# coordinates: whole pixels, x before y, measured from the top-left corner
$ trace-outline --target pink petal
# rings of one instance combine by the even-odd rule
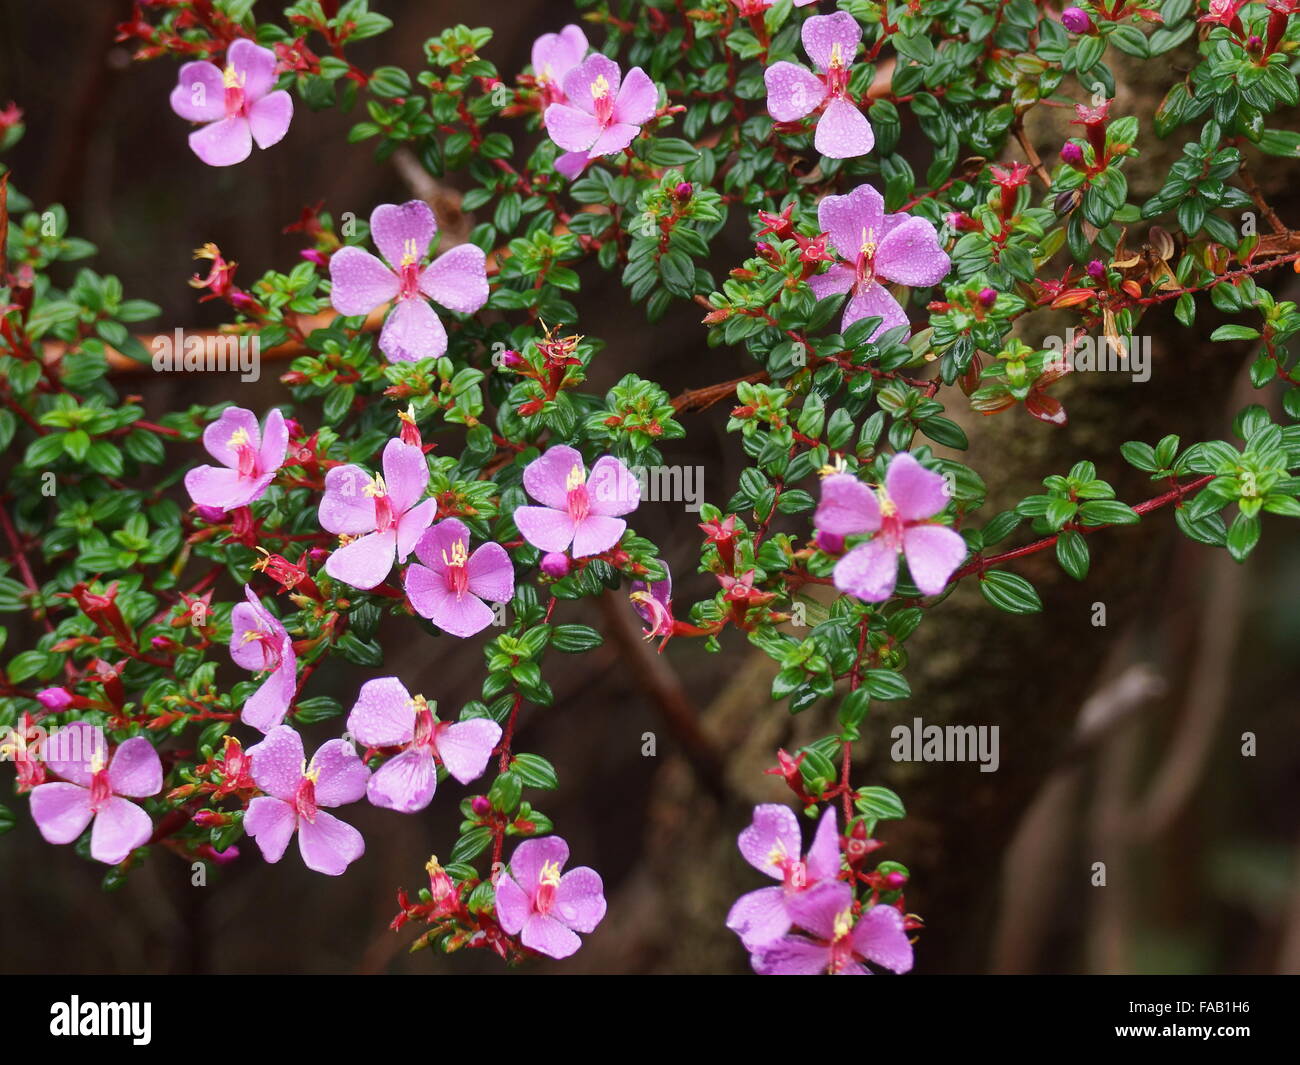
[[[639,127],[651,119],[658,109],[659,96],[657,87],[641,67],[633,67],[628,73],[617,93],[612,115],[615,122]]]
[[[334,534],[359,535],[376,529],[375,501],[364,493],[372,478],[360,468],[354,465],[332,467],[326,474],[325,489],[318,511],[318,519],[323,529]]]
[[[841,323],[841,332],[845,332],[854,323],[866,317],[881,317],[881,323],[873,332],[869,339],[874,340],[888,330],[909,322],[905,311],[882,284],[872,281],[859,286],[845,306]]]
[[[389,574],[394,564],[397,536],[395,531],[390,530],[383,533],[373,532],[335,550],[326,561],[325,570],[329,576],[360,589],[370,589],[380,584]]]
[[[400,269],[406,257],[411,256],[413,262],[422,262],[428,253],[429,247],[438,228],[436,218],[430,207],[423,200],[413,199],[400,205],[384,204],[375,208],[370,219],[371,237],[386,261],[395,270]]]
[[[811,113],[824,100],[827,90],[821,79],[811,72],[793,63],[782,61],[774,64],[764,71],[764,79],[767,90],[767,105],[769,114],[778,122],[793,122]]]
[[[108,768],[108,777],[113,794],[137,798],[153,797],[162,789],[163,779],[162,765],[158,753],[150,741],[142,737],[135,737],[125,741],[116,749]]]
[[[881,536],[856,547],[837,563],[833,571],[833,579],[836,588],[868,602],[881,602],[889,598],[897,580],[897,552],[885,542]]]
[[[253,104],[248,113],[251,135],[259,148],[266,149],[281,141],[286,134],[293,116],[293,105],[290,93],[282,90],[271,93]]]
[[[741,896],[733,905],[726,918],[726,926],[740,937],[747,950],[754,950],[784,936],[792,925],[785,909],[785,889],[779,885],[759,889]]]
[[[152,821],[142,808],[123,798],[113,797],[96,815],[91,837],[91,857],[106,864],[116,865],[123,861],[135,849],[146,844],[152,835]]]
[[[927,469],[908,452],[899,452],[892,457],[885,478],[886,493],[897,508],[899,516],[906,522],[915,522],[929,518],[943,510],[950,498],[944,476]]]
[[[89,765],[92,761],[106,762],[108,757],[108,745],[105,733],[102,727],[78,722],[52,730],[42,747],[41,752],[49,769],[59,777],[88,788],[93,780]]]
[[[956,568],[966,557],[967,547],[963,537],[952,529],[941,525],[915,525],[905,530],[903,538],[904,550],[913,582],[926,595],[936,595],[943,591]]]
[[[399,562],[405,562],[421,536],[430,525],[436,515],[438,504],[436,499],[426,499],[398,517],[397,557]]]
[[[815,881],[825,880],[837,876],[840,870],[841,860],[836,812],[832,805],[827,807],[818,823],[813,843],[808,852],[806,862],[807,870],[810,878]]]
[[[289,726],[282,725],[275,728],[261,741],[248,749],[251,765],[251,775],[259,788],[271,796],[289,802],[294,800],[301,782],[304,763],[304,753],[301,735]]]
[[[786,936],[761,948],[750,957],[754,970],[761,975],[819,975],[825,973],[831,961],[829,946],[798,936]]]
[[[483,599],[495,602],[507,602],[514,596],[514,570],[508,554],[498,543],[489,542],[482,545],[471,555],[466,567],[468,578],[468,589],[470,593]]]
[[[530,53],[534,74],[538,79],[558,84],[564,76],[581,62],[589,49],[588,39],[579,26],[571,24],[558,33],[543,34],[535,42]]]
[[[811,17],[804,22],[802,30],[802,39],[805,50],[820,71],[825,72],[830,68],[833,53],[836,43],[840,46],[839,61],[845,67],[851,65],[856,55],[862,34],[861,27],[855,18],[847,12],[839,11],[829,15]]]
[[[871,239],[880,240],[884,225],[884,201],[880,193],[871,185],[861,184],[846,195],[823,197],[818,206],[818,219],[821,230],[829,234],[831,244],[840,255],[851,262],[856,260],[864,243]]]
[[[399,299],[386,320],[380,334],[379,347],[389,362],[414,362],[424,358],[440,358],[447,350],[447,335],[444,326],[430,305],[422,298]]]
[[[833,880],[820,883],[803,892],[787,897],[787,911],[795,925],[821,939],[829,941],[834,938],[836,919],[852,907],[853,892],[849,885],[843,881]]]
[[[595,158],[620,152],[629,146],[640,132],[640,127],[632,124],[615,122],[611,124],[604,129],[588,150],[589,157]]]
[[[557,959],[568,958],[581,947],[581,939],[557,919],[551,916],[534,913],[529,915],[524,924],[521,936],[521,943],[527,948]]]
[[[396,298],[400,285],[397,275],[378,258],[358,247],[347,246],[334,253],[330,258],[331,302],[336,311],[347,316],[367,314],[374,309]]]
[[[407,572],[406,586],[408,597],[416,611],[449,634],[463,638],[473,635],[492,624],[495,613],[476,596],[466,593],[459,598],[448,586],[447,579],[422,566],[412,565]]]
[[[240,721],[266,734],[283,723],[292,702],[296,689],[296,660],[291,641],[286,638],[281,645],[282,660],[280,668],[271,673],[241,708]]]
[[[273,638],[273,644],[278,643],[286,634],[284,627],[264,606],[249,586],[245,585],[246,602],[237,604],[232,611],[232,635],[230,647],[232,658],[241,667],[255,672],[270,668],[274,665],[274,658],[267,652],[266,641],[250,638],[251,634],[264,634]]]
[[[620,460],[611,456],[602,456],[593,466],[587,481],[590,513],[606,516],[619,516],[631,513],[639,504],[641,496],[639,481]]]
[[[858,157],[867,154],[874,146],[874,132],[866,116],[853,104],[846,99],[837,97],[833,99],[817,122],[814,139],[814,146],[819,153],[829,158],[841,159]]]
[[[593,513],[577,524],[572,543],[572,555],[576,559],[600,554],[608,550],[618,543],[626,529],[627,523],[623,519],[604,516]]]
[[[55,782],[38,785],[31,793],[31,813],[43,838],[50,844],[66,844],[75,841],[83,832],[93,816],[89,789],[72,783]]]
[[[564,77],[562,87],[571,104],[589,114],[594,114],[596,98],[593,91],[599,78],[605,78],[605,90],[610,98],[617,100],[620,89],[621,73],[617,63],[599,52],[588,57]]]
[[[318,771],[319,775],[315,782],[315,796],[317,804],[322,807],[335,807],[357,801],[365,794],[370,771],[360,757],[352,744],[341,738],[325,742],[314,754],[308,771]]]
[[[258,460],[261,471],[267,473],[277,470],[282,466],[287,453],[289,436],[287,424],[281,411],[277,408],[272,408],[267,415],[258,452]]]
[[[855,273],[853,269],[843,264],[837,263],[831,265],[829,269],[824,273],[812,276],[808,280],[809,285],[818,300],[848,292],[853,286],[855,279]]]
[[[436,574],[445,575],[448,571],[447,559],[453,556],[457,543],[467,550],[471,537],[468,527],[457,518],[448,518],[433,525],[424,532],[414,547],[415,554],[422,563]]]
[[[557,886],[552,914],[572,930],[585,933],[591,933],[604,917],[607,907],[603,892],[603,884],[598,872],[588,867],[578,867],[564,874]]]
[[[466,243],[447,251],[419,274],[419,288],[427,296],[450,310],[466,314],[479,310],[487,301],[489,294],[486,272],[486,259],[484,251],[475,244]]]
[[[551,863],[562,869],[569,857],[569,849],[566,842],[560,837],[552,835],[538,838],[531,838],[520,843],[513,853],[509,863],[510,871],[516,880],[528,893],[531,898],[540,882],[540,876],[544,865]]]
[[[927,287],[941,282],[951,270],[951,261],[939,245],[937,233],[933,225],[923,218],[911,217],[897,226],[880,241],[875,260],[877,272],[890,280],[913,287]]]
[[[392,438],[387,443],[382,454],[382,465],[384,481],[394,510],[399,513],[405,513],[423,496],[429,480],[428,464],[421,448],[404,442],[399,438]]]
[[[567,506],[568,479],[571,473],[586,482],[586,470],[581,454],[575,449],[566,445],[554,445],[527,465],[523,474],[524,487],[532,498],[548,507],[564,510]]]
[[[210,122],[223,118],[225,114],[225,91],[221,69],[211,62],[199,61],[184,63],[180,68],[177,84],[170,95],[170,104],[174,112],[181,117],[192,122]]]
[[[821,483],[821,499],[814,516],[814,525],[819,530],[841,536],[846,536],[879,530],[881,523],[879,503],[875,492],[852,475],[845,473],[827,476]]]
[[[544,112],[544,125],[555,144],[569,152],[586,153],[598,139],[603,128],[600,122],[592,115],[573,106],[559,103],[551,103]]]
[[[762,804],[755,807],[751,823],[738,836],[738,847],[745,860],[756,869],[776,879],[782,879],[782,868],[773,859],[782,857],[796,859],[801,855],[802,842],[799,826],[794,814],[788,807],[778,804]]]
[[[545,552],[565,551],[573,541],[577,528],[576,524],[567,512],[544,507],[522,506],[514,511],[513,520],[520,533],[530,544]]]
[[[273,51],[259,46],[247,38],[239,38],[232,43],[227,52],[227,62],[241,78],[243,90],[247,99],[259,100],[270,92],[276,81],[276,58]]]
[[[341,875],[350,863],[361,857],[364,852],[364,840],[360,833],[353,827],[323,811],[318,811],[313,822],[302,819],[299,824],[299,849],[305,864],[314,871],[331,876]]]
[[[208,124],[191,133],[188,139],[190,147],[201,160],[208,165],[217,167],[237,164],[248,157],[252,149],[252,141],[249,123],[246,117],[237,115]]]
[[[495,902],[497,919],[503,929],[510,934],[517,934],[522,928],[532,908],[531,898],[508,873],[502,872],[495,884]]]
[[[347,729],[357,741],[369,747],[397,746],[411,742],[414,732],[415,716],[410,693],[396,677],[372,679],[362,685],[355,703],[347,720]]]
[[[261,796],[252,799],[244,816],[243,825],[246,833],[256,841],[265,861],[274,864],[281,859],[297,826],[297,815],[292,804],[273,797]]]
[[[502,730],[496,722],[483,718],[476,718],[450,724],[438,730],[436,737],[437,754],[451,775],[462,784],[466,784],[482,775],[493,750],[501,736]]]
[[[274,478],[272,474],[256,478],[244,478],[235,470],[205,465],[187,471],[184,482],[187,492],[195,505],[230,510],[246,505],[258,498]]]
[[[579,152],[566,152],[556,159],[554,166],[557,172],[571,180],[575,179],[583,172],[590,161],[590,156],[587,151]]]
[[[852,931],[852,941],[857,954],[896,973],[902,974],[911,970],[913,963],[913,949],[905,930],[903,916],[892,906],[879,904],[866,911],[858,920]]]
[[[365,792],[372,805],[404,813],[413,813],[427,808],[435,793],[437,780],[436,768],[432,755],[425,749],[411,748],[386,761],[370,778]]]
[[[203,444],[209,454],[224,466],[234,469],[239,467],[239,453],[233,441],[241,431],[250,446],[256,451],[261,445],[261,431],[256,414],[251,410],[235,407],[231,407],[224,410],[218,418],[207,425],[203,433]]]

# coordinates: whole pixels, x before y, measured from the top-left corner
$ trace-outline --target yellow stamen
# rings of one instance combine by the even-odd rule
[[[431,875],[441,873],[443,869],[438,860],[436,855],[432,855],[425,867],[426,871]]]
[[[408,406],[407,410],[398,412],[399,419],[405,423],[414,425],[416,421],[416,415],[413,403]]]
[[[897,514],[898,510],[897,505],[891,500],[883,486],[876,489],[877,496],[882,517],[891,517]]]
[[[874,235],[874,228],[863,228],[862,233],[861,254],[868,259],[873,258],[877,250],[877,245]]]
[[[223,85],[226,89],[237,88],[242,88],[246,80],[246,75],[237,72],[232,64],[228,64],[223,71]]]
[[[778,840],[770,851],[767,857],[769,864],[778,865],[788,856],[782,843]]]
[[[236,448],[250,444],[250,439],[246,430],[242,427],[236,429],[229,438],[228,445],[232,448]]]
[[[456,567],[460,567],[465,565],[468,560],[468,552],[465,544],[462,540],[458,540],[452,545],[450,559],[446,551],[442,551],[442,558],[445,565]]]
[[[561,878],[559,863],[549,861],[544,863],[539,877],[540,883],[552,886],[558,886]]]
[[[830,66],[834,68],[839,68],[843,67],[842,49],[840,42],[834,42],[830,57]]]
[[[415,694],[408,702],[408,706],[410,706],[414,712],[418,713],[429,709],[427,701],[424,696],[420,694]]]
[[[566,477],[566,491],[572,491],[584,485],[586,477],[583,468],[579,465],[574,465]]]
[[[835,916],[833,927],[834,937],[837,940],[848,935],[852,926],[852,913],[851,909],[847,909]]]
[[[409,238],[404,241],[403,250],[403,255],[401,265],[404,267],[409,266],[419,261],[420,256],[417,241],[413,238]]]
[[[610,89],[610,84],[604,75],[599,75],[592,84],[591,89],[591,93],[593,100],[599,100],[604,98],[609,95]]]
[[[820,476],[826,477],[847,472],[847,465],[844,456],[840,455],[835,457],[834,462],[821,466],[818,472]]]
[[[318,782],[322,770],[313,764],[309,767],[304,759],[302,771],[302,775],[305,779],[310,781],[313,785]]]
[[[366,484],[363,488],[363,494],[369,497],[382,497],[388,494],[384,480],[380,474],[376,474],[371,481]]]
[[[106,765],[106,760],[102,750],[96,750],[89,762],[89,770],[93,775],[103,771]]]

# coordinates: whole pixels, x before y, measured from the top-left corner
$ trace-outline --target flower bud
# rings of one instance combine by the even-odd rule
[[[907,882],[907,877],[900,872],[895,871],[888,874],[885,878],[885,884],[892,890],[897,890],[904,886]]]
[[[1060,150],[1060,157],[1063,163],[1077,169],[1082,169],[1084,165],[1084,154],[1082,148],[1072,141],[1067,141]]]
[[[1103,263],[1099,260],[1092,260],[1086,267],[1087,274],[1093,279],[1100,282],[1106,279],[1106,271]]]
[[[1087,12],[1078,7],[1072,6],[1064,9],[1061,15],[1062,25],[1070,32],[1076,34],[1084,34],[1091,33],[1095,27]]]
[[[476,795],[471,800],[471,807],[474,813],[480,817],[486,815],[491,810],[491,804],[488,798],[483,795]]]
[[[541,560],[540,567],[543,573],[555,579],[564,578],[570,571],[571,567],[570,560],[563,552],[551,552],[544,555]]]
[[[693,185],[689,182],[681,182],[674,188],[674,196],[680,202],[685,202],[690,200],[693,194]]]
[[[48,710],[56,713],[66,709],[72,705],[73,698],[70,692],[64,687],[50,687],[39,692],[36,697],[37,701]]]
[[[979,291],[978,296],[979,303],[986,308],[991,308],[995,303],[998,297],[998,293],[994,288],[986,287]]]

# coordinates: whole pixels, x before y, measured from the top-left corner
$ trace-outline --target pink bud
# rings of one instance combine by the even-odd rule
[[[689,182],[681,182],[676,187],[674,191],[675,197],[680,201],[684,202],[689,200],[693,194],[693,185]]]
[[[1063,10],[1061,17],[1061,22],[1068,31],[1077,34],[1089,33],[1095,28],[1089,14],[1080,8],[1071,6]]]
[[[471,800],[471,807],[474,813],[479,816],[484,816],[491,810],[491,804],[487,797],[482,795],[476,795]]]
[[[72,694],[64,687],[51,687],[40,691],[35,698],[47,709],[53,712],[58,712],[68,708],[73,702]]]
[[[556,579],[562,578],[570,572],[571,564],[567,556],[561,552],[551,552],[543,556],[540,563],[540,568],[546,575]]]
[[[1099,260],[1094,260],[1088,263],[1086,270],[1089,276],[1096,281],[1101,281],[1105,279],[1106,273],[1103,263]]]
[[[502,366],[514,369],[521,367],[525,364],[525,361],[519,353],[513,350],[508,349],[501,354],[500,361]]]
[[[978,299],[981,305],[986,308],[992,307],[996,302],[998,295],[997,291],[989,287],[985,287],[978,292]]]
[[[1082,148],[1077,144],[1071,141],[1067,141],[1062,147],[1060,151],[1060,156],[1063,162],[1068,165],[1077,169],[1082,167],[1084,163],[1084,154]]]
[[[896,871],[888,874],[885,878],[885,882],[889,888],[895,890],[900,888],[906,884],[908,878],[902,873]]]
[[[328,265],[327,261],[324,255],[315,249],[304,249],[300,251],[301,258],[314,263],[319,266],[324,267]]]

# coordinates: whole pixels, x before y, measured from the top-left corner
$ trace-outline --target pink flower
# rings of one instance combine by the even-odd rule
[[[250,800],[243,822],[246,833],[256,841],[267,863],[279,862],[294,832],[298,831],[300,851],[305,865],[314,871],[333,876],[342,874],[348,865],[364,853],[364,839],[356,829],[320,809],[355,802],[363,796],[370,773],[351,744],[341,739],[329,741],[319,748],[308,765],[300,734],[285,724],[271,730],[262,741],[248,750],[253,779],[265,795]]]
[[[439,722],[422,695],[413,697],[396,677],[374,679],[363,685],[346,724],[349,732],[368,747],[403,747],[402,752],[391,758],[368,779],[367,792],[371,804],[409,814],[427,808],[438,784],[435,756],[462,785],[481,776],[502,732],[496,722],[481,717],[455,723]]]
[[[228,408],[213,422],[206,426],[203,435],[204,446],[210,455],[221,463],[221,467],[206,465],[190,470],[185,477],[185,487],[195,505],[226,511],[247,505],[261,496],[285,460],[288,444],[288,431],[282,412],[273,408],[267,416],[262,430],[253,411],[241,408]]]
[[[862,962],[869,961],[901,974],[909,971],[913,963],[913,950],[905,931],[903,916],[895,907],[882,904],[871,906],[854,922],[852,889],[841,880],[823,883],[791,899],[788,905],[793,922],[814,937],[787,935],[757,949],[750,957],[755,971],[763,975],[869,975],[870,971]]]
[[[640,132],[640,127],[654,116],[658,106],[658,90],[647,74],[639,67],[631,69],[623,80],[618,64],[601,54],[594,54],[574,68],[563,79],[562,84],[568,103],[550,103],[544,114],[544,123],[551,138],[558,146],[572,153],[583,153],[592,159],[624,150]]]
[[[532,45],[531,60],[535,78],[548,103],[567,102],[563,87],[563,79],[581,63],[589,50],[589,42],[583,30],[578,25],[568,24],[558,33],[550,33],[540,36]]]
[[[603,918],[606,908],[601,878],[592,868],[580,867],[561,875],[561,870],[569,858],[568,844],[557,835],[523,841],[513,852],[508,872],[503,872],[495,884],[497,920],[508,934],[522,933],[521,942],[527,948],[557,959],[566,958],[578,950],[581,944],[576,932],[591,933]]]
[[[253,672],[270,670],[270,674],[258,689],[245,703],[241,711],[241,721],[265,733],[281,724],[289,708],[296,690],[297,662],[292,640],[282,624],[266,609],[250,587],[245,585],[246,602],[235,606],[231,613],[232,631],[230,654],[236,664]]]
[[[926,596],[940,593],[968,551],[964,540],[955,530],[926,520],[941,512],[950,498],[944,478],[926,469],[906,451],[894,454],[887,469],[884,486],[874,491],[850,474],[835,474],[822,481],[821,500],[814,518],[817,529],[843,536],[874,532],[874,538],[853,548],[836,565],[832,575],[836,588],[869,602],[883,602],[892,594],[897,578],[898,554],[905,554],[913,582]]]
[[[566,551],[572,543],[572,557],[579,558],[599,554],[613,547],[623,535],[627,523],[619,516],[632,512],[640,502],[640,486],[626,466],[610,455],[597,459],[588,478],[580,453],[564,444],[552,447],[525,468],[523,482],[528,494],[544,506],[521,506],[514,511],[515,524],[525,539],[544,552]]]
[[[952,268],[948,255],[939,247],[937,233],[929,221],[901,213],[885,215],[883,197],[871,186],[863,183],[846,196],[825,196],[818,208],[819,223],[844,262],[834,263],[825,273],[809,278],[810,286],[818,300],[847,292],[852,293],[842,315],[841,333],[862,318],[879,316],[883,323],[873,332],[871,340],[893,327],[909,324],[906,313],[881,281],[886,280],[914,287],[927,287],[943,280]]]
[[[406,592],[417,612],[448,633],[460,637],[473,635],[492,623],[495,613],[483,601],[508,602],[514,594],[513,568],[507,552],[496,542],[485,543],[469,554],[470,530],[460,521],[453,518],[438,523],[425,531],[413,550],[422,564],[411,564],[406,573]]]
[[[229,45],[225,70],[208,61],[190,62],[181,66],[177,84],[170,96],[171,108],[183,119],[206,124],[189,135],[189,143],[195,154],[209,166],[227,166],[241,162],[250,155],[253,141],[263,150],[276,144],[285,136],[293,115],[292,98],[286,90],[272,91],[276,81],[276,59],[273,52],[242,38]]]
[[[331,304],[342,316],[364,315],[388,302],[396,301],[381,330],[379,347],[390,363],[440,357],[447,351],[447,331],[427,300],[433,300],[453,311],[469,315],[483,306],[489,296],[484,250],[468,242],[448,250],[429,265],[422,266],[438,226],[431,208],[423,200],[412,200],[400,205],[387,204],[376,207],[370,218],[371,236],[386,262],[354,245],[342,248],[330,258]]]
[[[861,41],[861,28],[855,18],[846,12],[839,11],[829,15],[811,17],[804,22],[802,32],[803,47],[817,69],[816,75],[797,64],[781,61],[764,70],[769,114],[778,122],[795,122],[820,109],[822,113],[816,124],[814,146],[824,157],[840,159],[864,155],[874,147],[874,133],[869,121],[848,95],[848,85],[852,63]]]
[[[646,625],[645,639],[672,636],[674,629],[674,620],[672,610],[672,585],[671,574],[664,563],[666,575],[663,580],[654,582],[636,581],[632,583],[629,597],[638,615]]]
[[[794,813],[787,807],[779,804],[763,804],[755,807],[752,823],[739,835],[738,846],[746,861],[761,872],[782,882],[781,886],[762,888],[738,898],[727,917],[726,926],[739,935],[747,950],[752,951],[785,935],[793,923],[788,902],[820,882],[834,878],[840,871],[840,852],[834,807],[827,807],[819,822],[812,845],[806,858],[801,858],[801,832]]]
[[[430,476],[422,450],[395,438],[388,441],[382,456],[383,474],[371,477],[354,464],[334,467],[326,474],[325,491],[317,514],[324,530],[349,538],[347,542],[328,557],[324,568],[330,576],[360,589],[372,589],[387,577],[395,561],[404,562],[436,515],[437,503],[431,499],[420,501]]]
[[[109,760],[105,758],[103,731],[87,724],[73,724],[58,731],[51,753],[76,755],[68,760],[49,757],[48,768],[67,782],[43,783],[31,792],[31,809],[34,820],[47,843],[64,844],[75,841],[93,820],[90,853],[95,860],[112,865],[120,864],[135,849],[149,842],[153,823],[143,809],[121,796],[138,799],[156,795],[164,784],[161,762],[152,744],[142,736],[124,741]]]
[[[774,0],[731,0],[741,15],[748,17],[760,15],[773,5]],[[818,0],[793,0],[794,7],[801,7],[818,2]]]

